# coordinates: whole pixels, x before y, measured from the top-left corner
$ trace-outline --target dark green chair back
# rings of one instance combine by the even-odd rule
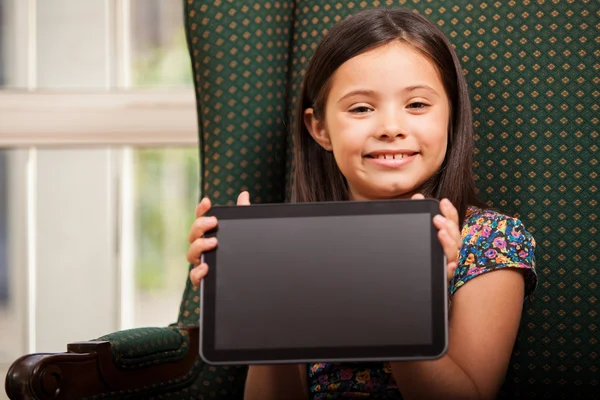
[[[218,204],[232,204],[240,191],[249,189],[254,203],[285,201],[289,181],[292,116],[303,71],[317,43],[334,23],[363,8],[401,6],[415,10],[438,24],[455,46],[469,83],[476,132],[475,173],[482,200],[520,218],[536,238],[539,285],[534,297],[525,304],[522,326],[503,389],[502,398],[593,398],[599,390],[598,302],[599,264],[598,237],[598,172],[598,131],[600,80],[600,6],[593,0],[559,0],[446,2],[441,0],[361,1],[261,1],[255,2],[186,0],[186,27],[197,92],[202,193]],[[204,398],[230,398],[241,395],[246,369],[242,367],[218,368],[205,366],[197,383]],[[188,284],[178,320],[181,325],[198,324],[198,295]]]

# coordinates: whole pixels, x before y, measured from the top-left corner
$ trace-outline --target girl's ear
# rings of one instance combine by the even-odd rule
[[[315,141],[323,148],[328,151],[332,151],[332,147],[330,138],[323,122],[316,118],[313,108],[307,108],[304,112],[304,122],[307,129]]]

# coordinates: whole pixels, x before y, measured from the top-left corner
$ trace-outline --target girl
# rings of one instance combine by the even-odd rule
[[[441,199],[441,213],[433,221],[448,261],[449,290],[451,297],[449,321],[449,347],[446,355],[434,361],[268,366],[250,366],[244,395],[248,399],[324,399],[366,397],[381,399],[490,399],[495,397],[503,381],[519,326],[524,297],[532,292],[537,281],[534,266],[534,240],[518,220],[484,208],[477,199],[471,171],[472,121],[466,83],[456,54],[440,30],[426,19],[406,10],[371,9],[354,15],[333,28],[318,47],[307,68],[300,99],[298,123],[294,138],[295,166],[292,201],[303,202],[431,197]],[[202,216],[210,207],[210,201],[204,198],[196,209],[197,219],[190,230],[188,260],[196,266],[189,274],[196,287],[208,271],[208,266],[199,262],[202,253],[215,247],[216,240],[202,238],[204,232],[215,227],[217,220]],[[243,192],[238,199],[238,205],[249,205],[249,193]]]

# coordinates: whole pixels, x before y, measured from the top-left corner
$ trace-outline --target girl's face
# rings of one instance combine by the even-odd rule
[[[337,164],[348,183],[352,200],[364,200],[406,197],[417,192],[422,185],[438,171],[445,157],[450,113],[449,101],[438,72],[430,61],[408,45],[396,41],[357,56],[342,64],[333,75],[326,103],[324,120],[316,120],[313,109],[305,110],[305,122],[313,138],[325,149],[333,152]]]

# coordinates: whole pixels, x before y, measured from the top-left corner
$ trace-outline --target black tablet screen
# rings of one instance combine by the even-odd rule
[[[386,214],[355,216],[333,216],[220,220],[218,238],[215,309],[215,349],[273,349],[282,348],[411,345],[427,345],[432,343],[431,254],[431,214]]]

